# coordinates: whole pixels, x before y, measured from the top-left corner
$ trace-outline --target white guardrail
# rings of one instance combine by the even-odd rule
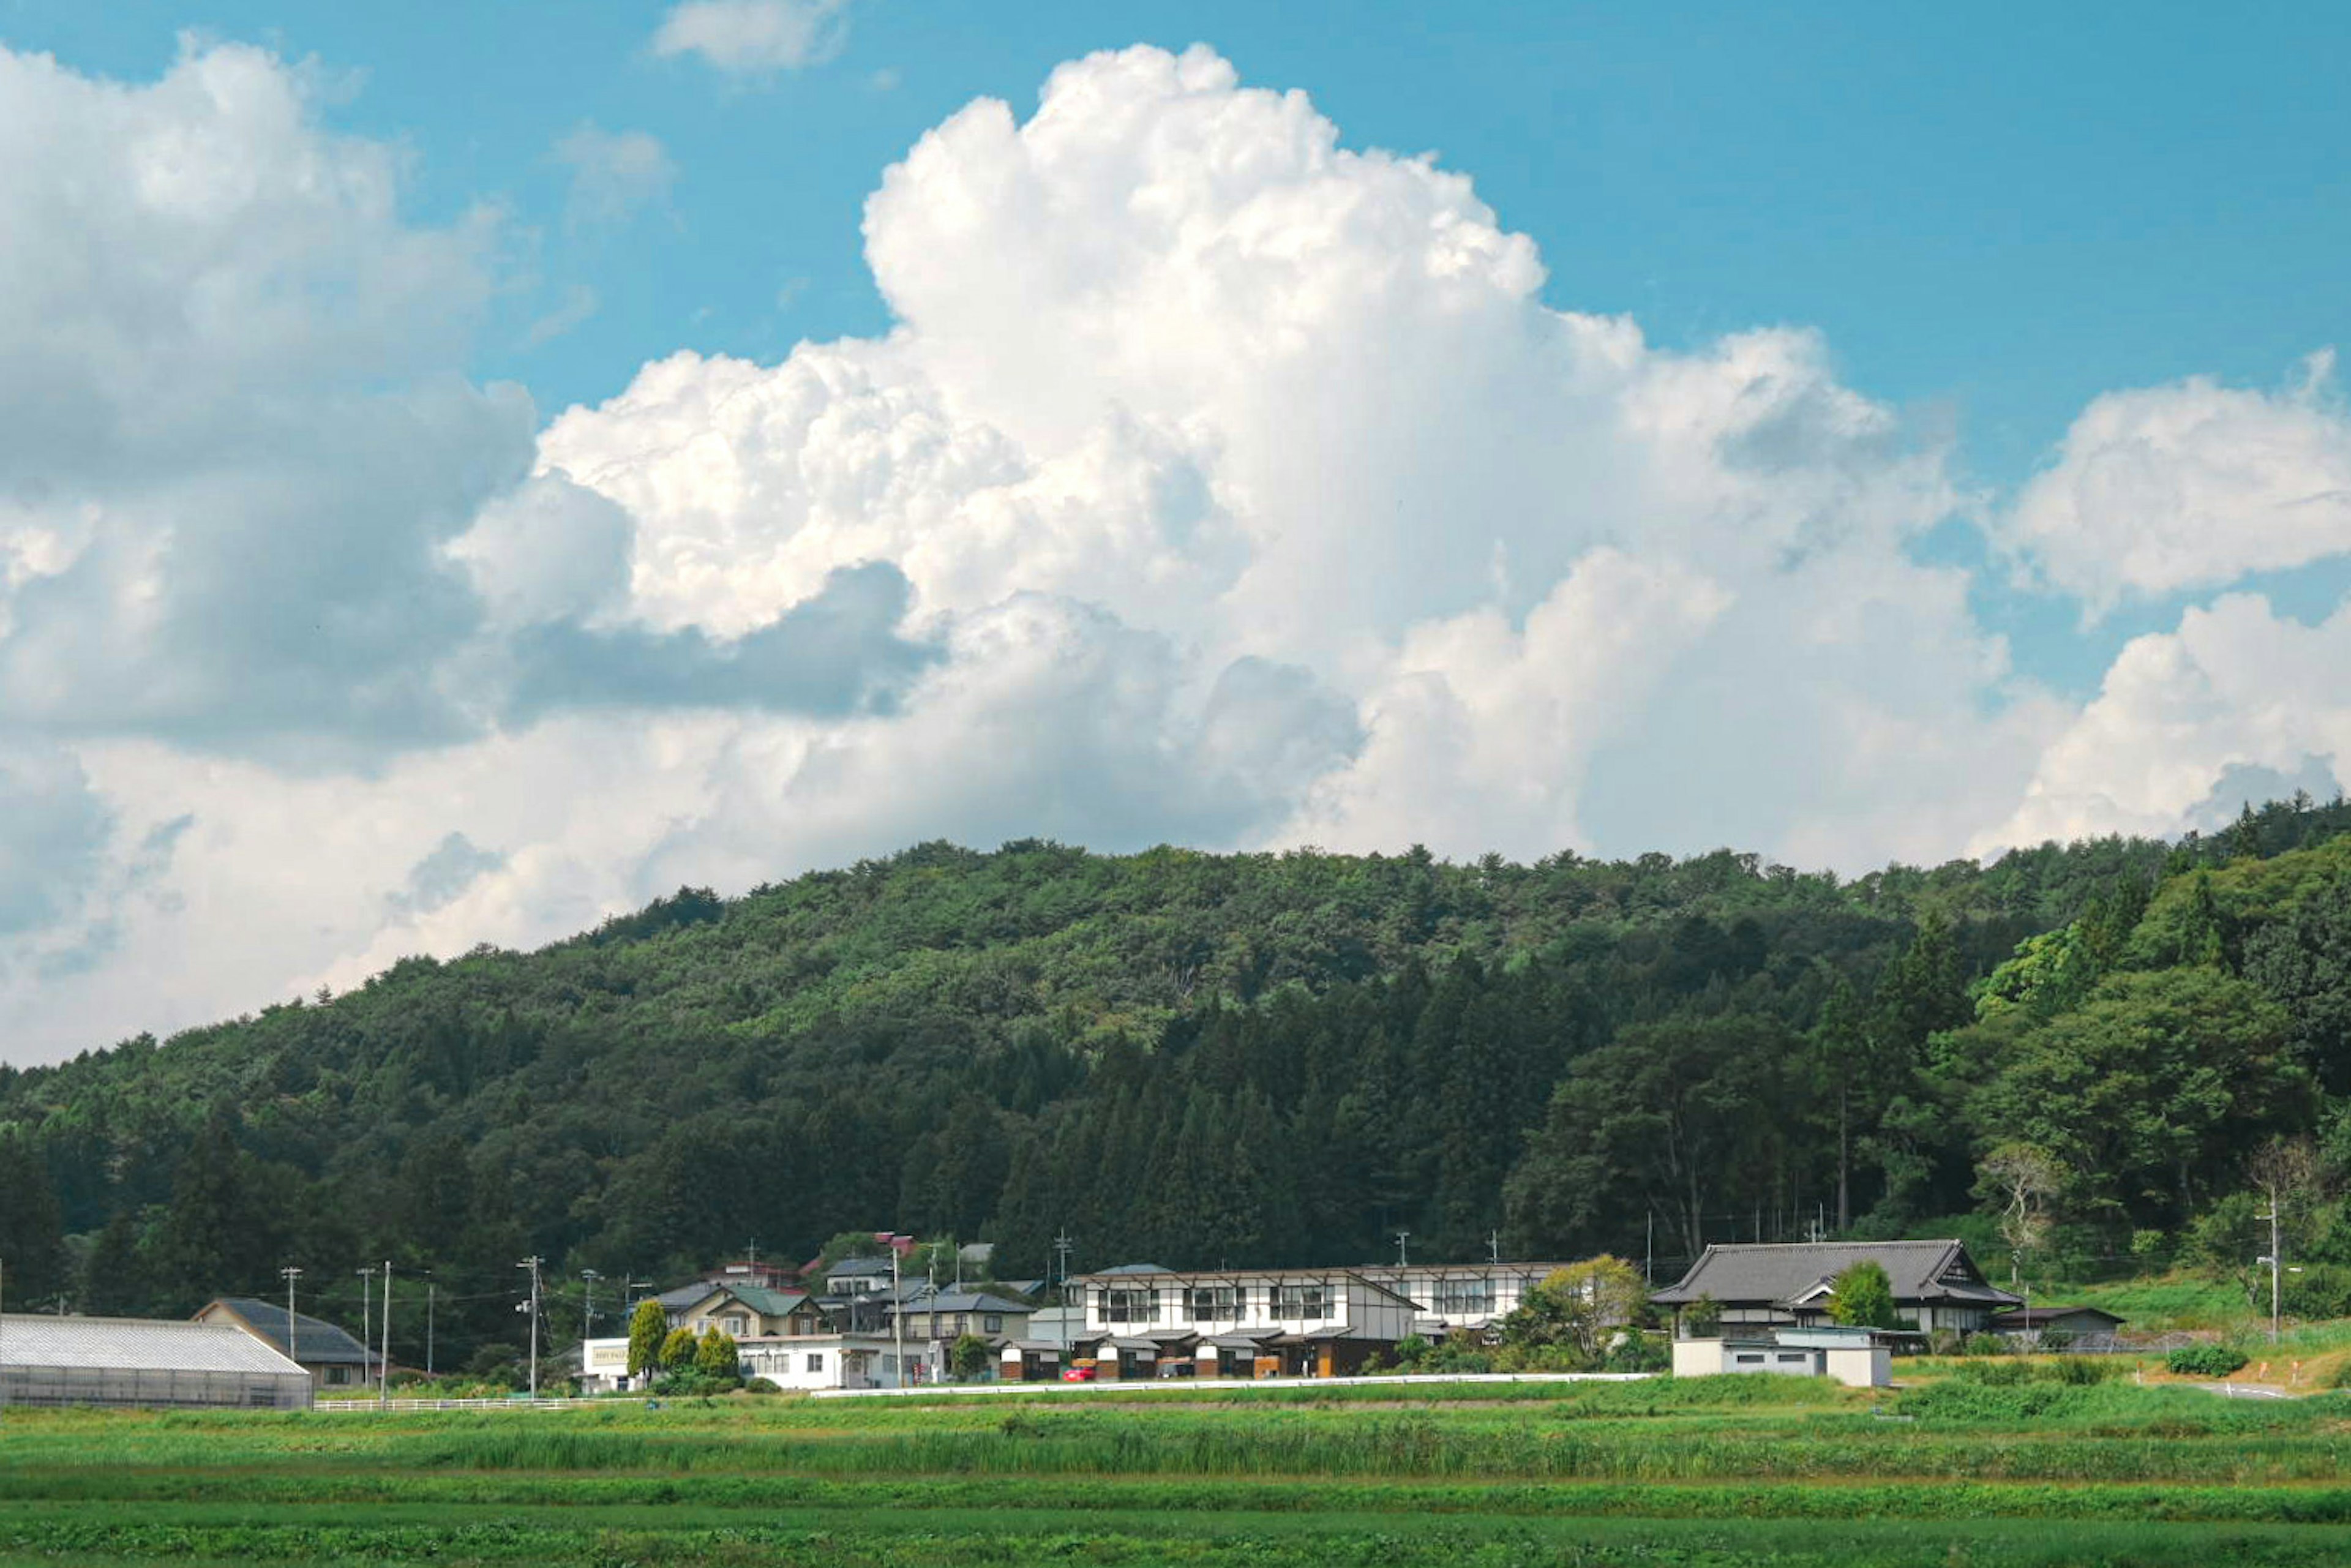
[[[1347,1386],[1405,1386],[1447,1384],[1622,1383],[1646,1380],[1661,1375],[1652,1373],[1505,1373],[1498,1374],[1450,1374],[1246,1379],[1191,1378],[1117,1379],[1081,1382],[1040,1381],[964,1385],[946,1384],[918,1385],[904,1388],[825,1389],[810,1391],[815,1398],[952,1396],[1013,1396],[1028,1394],[1130,1393],[1302,1391]]]
[[[534,1398],[417,1398],[318,1400],[311,1407],[317,1411],[378,1413],[480,1409],[539,1409],[577,1407],[601,1402],[591,1397],[549,1397]]]

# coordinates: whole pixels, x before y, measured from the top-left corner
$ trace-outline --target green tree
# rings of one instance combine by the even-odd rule
[[[954,1375],[960,1381],[970,1382],[982,1378],[989,1369],[992,1358],[992,1350],[987,1341],[977,1334],[965,1333],[955,1341],[949,1351],[949,1365]]]
[[[702,1343],[691,1328],[680,1327],[670,1331],[663,1342],[658,1364],[664,1371],[676,1372],[691,1369],[695,1365]]]
[[[0,1261],[6,1265],[5,1287],[9,1301],[0,1303],[0,1310],[37,1308],[69,1291],[70,1280],[60,1213],[49,1176],[33,1148],[23,1137],[0,1134]]]
[[[714,1326],[705,1333],[695,1348],[691,1360],[692,1369],[705,1377],[738,1382],[741,1375],[738,1342],[723,1331]]]
[[[627,1374],[632,1378],[658,1370],[662,1364],[667,1325],[664,1311],[658,1301],[649,1298],[640,1301],[633,1311],[629,1321]]]
[[[1623,1328],[1636,1327],[1647,1306],[1647,1290],[1638,1270],[1624,1260],[1604,1255],[1555,1270],[1527,1291],[1520,1306],[1503,1319],[1501,1328],[1505,1343],[1519,1347],[1565,1345],[1585,1361],[1597,1361],[1609,1339]]]
[[[2030,1144],[2066,1174],[2068,1207],[2085,1214],[2147,1225],[2177,1223],[2231,1179],[2241,1149],[2267,1134],[2300,1132],[2314,1119],[2315,1099],[2308,1072],[2284,1051],[2284,1015],[2254,988],[2210,967],[2116,974],[2101,984],[2084,1006],[2001,1040],[1986,1078],[1965,1100],[1965,1113],[1982,1145]]]
[[[1898,1325],[1891,1281],[1884,1267],[1875,1260],[1865,1259],[1852,1264],[1836,1275],[1832,1285],[1831,1316],[1835,1322],[1848,1326],[1891,1328]]]

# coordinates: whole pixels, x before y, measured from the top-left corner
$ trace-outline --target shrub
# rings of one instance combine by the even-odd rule
[[[1629,1331],[1609,1348],[1604,1361],[1604,1369],[1613,1372],[1662,1372],[1671,1367],[1671,1353],[1667,1341],[1661,1336]]]
[[[2246,1365],[2247,1356],[2231,1347],[2218,1343],[2186,1346],[2173,1350],[2166,1357],[2166,1368],[2174,1374],[2200,1376],[2224,1376]]]
[[[1722,1307],[1710,1294],[1703,1294],[1684,1312],[1683,1320],[1687,1333],[1693,1338],[1711,1338],[1719,1334],[1722,1322]]]
[[[1962,1346],[1963,1354],[1971,1356],[1992,1356],[2009,1354],[2013,1348],[2003,1336],[1988,1333],[1977,1333],[1966,1335]]]

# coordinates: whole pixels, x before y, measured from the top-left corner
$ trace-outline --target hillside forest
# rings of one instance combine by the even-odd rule
[[[2076,1279],[2186,1262],[2249,1270],[2277,1200],[2312,1311],[2351,1289],[2351,806],[2299,800],[2248,810],[2230,831],[2173,842],[2112,838],[1842,880],[1736,855],[1449,863],[1427,855],[1098,853],[1033,841],[981,852],[938,842],[723,899],[691,888],[542,950],[406,958],[349,994],[297,999],[161,1042],[143,1035],[51,1068],[0,1071],[0,1247],[12,1308],[183,1313],[216,1294],[277,1294],[292,1263],[314,1311],[357,1319],[360,1267],[392,1261],[400,1294],[394,1355],[422,1361],[426,1287],[443,1367],[512,1354],[524,1257],[548,1260],[551,1329],[575,1333],[632,1281],[667,1283],[726,1257],[808,1258],[838,1232],[883,1228],[996,1241],[998,1278],[1046,1276],[1063,1234],[1073,1270],[1146,1259],[1173,1267],[1368,1261],[1395,1256],[1403,1231],[1415,1261],[1622,1254],[1667,1281],[1707,1241],[1957,1232],[1991,1270]]]

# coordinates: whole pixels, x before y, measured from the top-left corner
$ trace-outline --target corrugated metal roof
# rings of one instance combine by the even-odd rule
[[[292,1346],[304,1364],[360,1364],[373,1367],[377,1358],[343,1328],[297,1311],[293,1317],[297,1332]],[[282,1353],[287,1349],[286,1310],[283,1305],[255,1298],[220,1298],[214,1304],[235,1313],[258,1336]]]
[[[226,1373],[308,1377],[303,1369],[253,1335],[231,1325],[166,1321],[12,1314],[0,1318],[0,1364],[11,1367],[54,1367]]]

